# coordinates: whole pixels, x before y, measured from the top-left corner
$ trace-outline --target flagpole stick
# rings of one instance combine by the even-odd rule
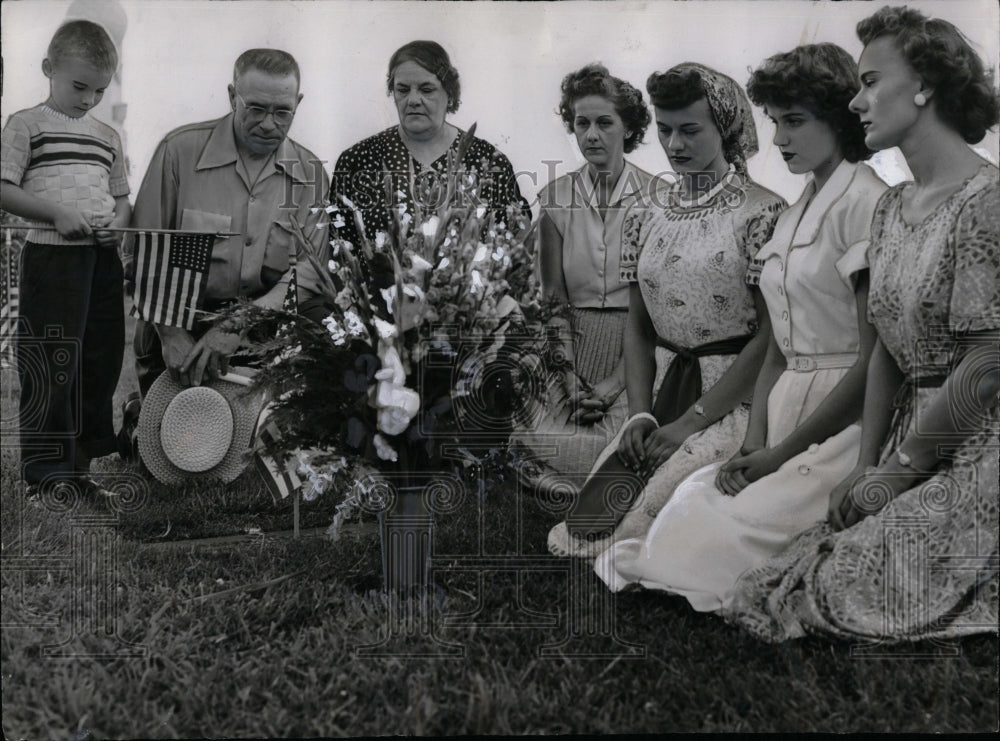
[[[219,238],[227,238],[241,235],[240,233],[224,232],[203,232],[195,230],[184,230],[149,228],[121,227],[101,227],[97,228],[93,228],[93,231],[104,231],[120,233],[138,233],[142,232],[167,234],[186,235],[192,235],[206,233],[210,233]],[[4,224],[4,228],[10,230],[15,228],[20,229],[40,231],[57,231],[54,226],[46,225],[18,225],[13,227]]]
[[[293,538],[299,538],[300,528],[300,513],[299,509],[300,501],[300,489],[297,488],[294,492],[293,497]]]

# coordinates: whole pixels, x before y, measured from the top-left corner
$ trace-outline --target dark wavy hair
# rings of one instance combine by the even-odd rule
[[[65,23],[58,28],[49,43],[46,54],[51,65],[56,66],[66,58],[78,58],[105,72],[114,72],[118,65],[118,55],[115,45],[105,30],[98,24],[85,20],[73,20]]]
[[[651,121],[651,115],[644,101],[642,93],[628,82],[611,75],[605,67],[598,63],[593,63],[565,76],[561,84],[562,97],[559,104],[558,111],[569,133],[573,133],[574,107],[577,100],[590,95],[600,96],[608,100],[613,106],[630,135],[626,136],[624,143],[624,153],[631,153],[642,142],[646,130]]]
[[[451,65],[450,57],[443,47],[436,42],[427,40],[417,40],[408,43],[396,50],[389,60],[387,76],[387,91],[391,96],[394,83],[394,72],[399,65],[409,61],[416,63],[437,77],[448,96],[447,113],[453,113],[459,109],[461,89],[458,70]]]
[[[655,107],[673,110],[685,108],[706,96],[705,90],[700,73],[696,69],[688,68],[677,69],[675,68],[663,73],[655,72],[648,77],[646,86],[651,102]]]
[[[864,144],[865,133],[858,116],[849,110],[848,106],[858,90],[858,69],[854,60],[843,48],[831,43],[800,45],[790,51],[771,56],[751,74],[747,87],[748,96],[754,104],[761,107],[771,104],[787,108],[792,105],[802,106],[833,129],[842,154],[849,163],[868,159],[873,153]]]
[[[931,100],[941,118],[971,144],[981,141],[987,130],[996,125],[1000,116],[1000,104],[991,74],[986,72],[981,60],[968,41],[954,25],[941,19],[932,19],[911,8],[886,6],[859,23],[856,28],[858,37],[866,45],[883,35],[893,36],[896,45],[909,65],[934,92]]]

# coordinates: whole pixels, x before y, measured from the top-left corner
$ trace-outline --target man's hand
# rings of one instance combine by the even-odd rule
[[[55,214],[53,221],[53,225],[61,236],[66,239],[80,239],[91,234],[92,230],[87,218],[79,211],[73,208],[64,206],[59,206]]]
[[[181,383],[185,385],[200,385],[207,373],[208,380],[213,380],[228,372],[229,358],[238,348],[241,340],[241,334],[220,327],[213,327],[191,348],[180,368]]]
[[[195,344],[194,340],[189,332],[181,328],[160,326],[157,329],[161,343],[163,359],[171,378],[185,386],[191,385],[187,375],[181,371],[188,356]]]

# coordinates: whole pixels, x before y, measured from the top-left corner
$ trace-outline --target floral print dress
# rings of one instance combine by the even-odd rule
[[[649,316],[659,337],[679,347],[688,348],[757,332],[754,296],[746,278],[750,261],[770,238],[777,218],[786,205],[785,201],[743,175],[733,171],[696,203],[683,199],[677,186],[656,195],[655,203],[638,208],[626,218],[622,243],[622,279],[638,283]],[[568,539],[565,522],[558,524],[549,537],[550,550],[565,544],[587,551],[576,555],[595,556],[621,539],[639,537],[646,532],[679,483],[696,470],[721,458],[728,458],[740,448],[749,418],[749,399],[705,429],[691,436],[654,474],[613,534],[590,544]],[[704,391],[718,381],[738,355],[730,354],[698,357]],[[654,389],[658,387],[675,353],[657,345]],[[594,463],[595,472],[617,450],[623,429],[619,431]]]

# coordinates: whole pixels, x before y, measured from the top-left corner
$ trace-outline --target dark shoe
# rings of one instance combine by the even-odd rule
[[[125,401],[122,408],[123,415],[122,427],[117,436],[118,451],[121,459],[128,462],[136,462],[139,458],[137,430],[141,408],[141,398],[139,392],[132,392]]]

